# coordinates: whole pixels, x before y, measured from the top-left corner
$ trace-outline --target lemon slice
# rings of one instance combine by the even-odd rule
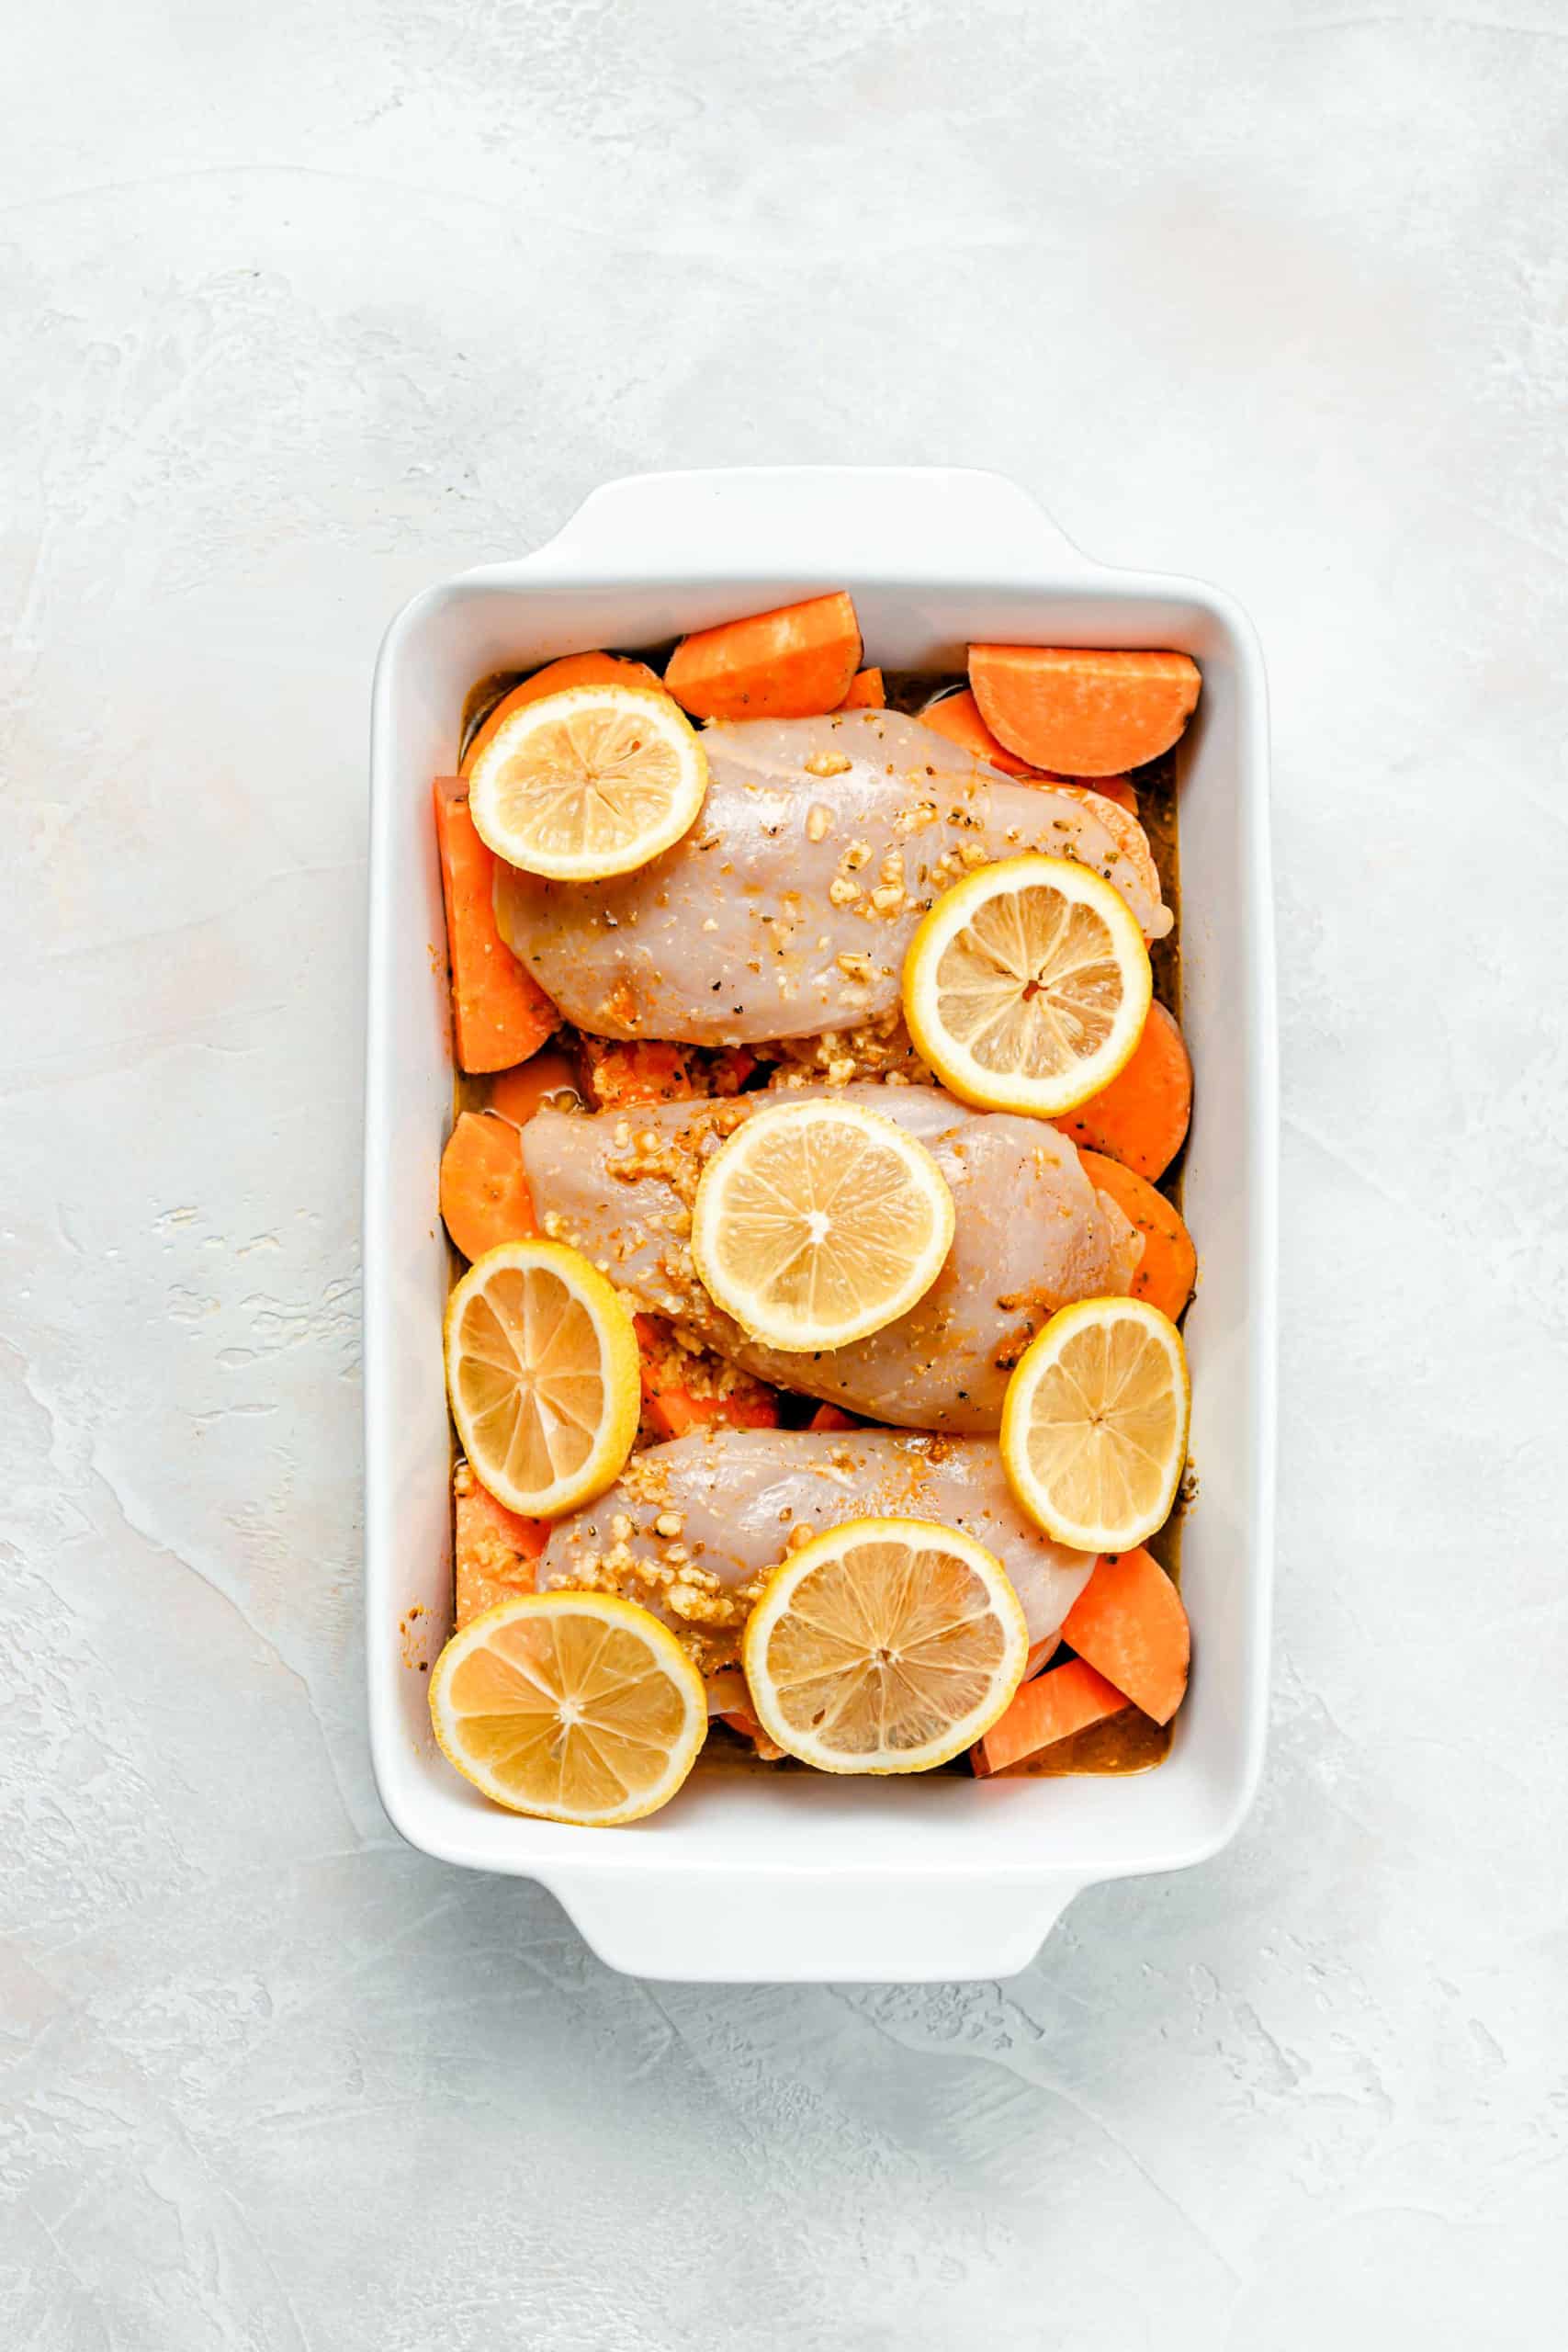
[[[616,1478],[630,1452],[640,1411],[639,1358],[631,1313],[611,1284],[578,1251],[549,1240],[529,1239],[502,1245],[482,1255],[452,1291],[446,1319],[446,1370],[454,1419],[469,1464],[484,1487],[510,1510],[525,1516],[557,1517],[597,1495]]]
[[[885,1774],[920,1771],[948,1761],[982,1736],[1005,1710],[1022,1677],[1030,1646],[1022,1608],[998,1559],[969,1536],[939,1524],[898,1518],[865,1518],[827,1531],[788,1555],[769,1579],[745,1627],[742,1659],[754,1711],[766,1732],[786,1752],[824,1771]]]
[[[686,1778],[708,1732],[706,1699],[702,1679],[669,1631],[646,1611],[615,1595],[561,1590],[509,1599],[474,1620],[447,1644],[432,1674],[429,1696],[435,1739],[456,1769],[498,1804],[530,1815],[588,1826],[612,1826],[637,1819],[667,1803]]]
[[[834,1349],[884,1327],[909,1310],[935,1281],[952,1244],[955,1223],[952,1194],[931,1154],[890,1120],[848,1102],[817,1099],[772,1106],[750,1116],[705,1167],[694,1204],[692,1249],[698,1273],[712,1296],[756,1341],[797,1353]]]
[[[571,688],[528,704],[506,718],[479,752],[469,772],[468,807],[479,835],[502,860],[535,874],[563,880],[593,880],[626,873],[646,864],[685,834],[702,807],[707,786],[706,755],[688,718],[663,692],[604,683]]]
[[[1118,891],[1092,870],[1067,859],[1028,854],[978,869],[942,896],[922,921],[908,951],[903,985],[905,1016],[918,1050],[953,1093],[979,1107],[1055,1117],[1109,1084],[1134,1050],[1152,1001],[1149,956],[1136,920]]]
[[[1184,1468],[1190,1416],[1190,1383],[1182,1339],[1169,1317],[1142,1299],[1107,1296],[1069,1305],[1056,1313],[1026,1350],[1008,1385],[999,1442],[1007,1477],[1021,1505],[1053,1539],[1085,1553],[1122,1552],[1145,1542],[1168,1518]]]

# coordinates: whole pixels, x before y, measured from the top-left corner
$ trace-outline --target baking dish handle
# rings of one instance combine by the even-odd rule
[[[848,1882],[842,1874],[748,1873],[725,1871],[717,1901],[704,1900],[685,1875],[657,1891],[637,1873],[590,1871],[561,1876],[551,1887],[591,1947],[606,1964],[630,1975],[677,1981],[723,1983],[975,1981],[1009,1976],[1028,1966],[1086,1879],[1063,1877],[1028,1883],[977,1880],[958,1892],[923,1873],[874,1873]]]
[[[525,574],[534,563],[558,576],[604,577],[633,562],[651,566],[666,580],[747,573],[759,549],[766,548],[770,574],[823,580],[840,571],[862,578],[951,582],[968,577],[997,582],[1081,580],[1100,571],[1024,489],[1000,474],[972,469],[800,466],[673,471],[621,478],[595,489],[547,545],[509,570]]]

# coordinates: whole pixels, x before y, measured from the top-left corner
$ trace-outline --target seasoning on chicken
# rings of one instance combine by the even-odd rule
[[[1088,1181],[1074,1147],[1046,1123],[967,1109],[936,1088],[851,1084],[832,1095],[882,1113],[929,1148],[952,1191],[957,1218],[954,1243],[941,1273],[914,1309],[868,1337],[819,1355],[778,1352],[750,1340],[710,1299],[694,1272],[689,1244],[692,1203],[705,1159],[739,1122],[779,1096],[766,1091],[721,1102],[672,1102],[585,1117],[542,1111],[522,1132],[528,1190],[543,1231],[584,1251],[637,1306],[670,1317],[698,1341],[765,1380],[886,1422],[919,1429],[985,1431],[998,1429],[1008,1379],[1032,1337],[1063,1303],[1129,1291],[1143,1243],[1121,1210]],[[791,1099],[830,1090],[801,1088]]]
[[[1049,786],[1011,781],[909,717],[880,710],[849,710],[815,718],[711,725],[701,736],[711,780],[701,818],[680,842],[636,871],[606,881],[562,885],[499,865],[495,906],[501,934],[566,1018],[600,1036],[718,1045],[788,1039],[860,1026],[897,1010],[904,956],[919,919],[942,892],[976,866],[1032,850],[1074,858],[1106,877],[1122,894],[1147,938],[1163,937],[1172,923],[1141,828],[1121,816],[1114,833],[1092,805]]]
[[[797,1540],[855,1517],[877,1515],[922,1519],[964,1530],[998,1558],[1022,1604],[1032,1645],[1052,1637],[1089,1579],[1096,1560],[1055,1544],[1037,1531],[1013,1499],[995,1444],[987,1441],[869,1430],[840,1432],[730,1430],[689,1436],[634,1455],[618,1482],[595,1501],[554,1526],[536,1567],[538,1589],[574,1588],[615,1591],[650,1609],[675,1631],[705,1672],[733,1664],[745,1620],[766,1577]]]

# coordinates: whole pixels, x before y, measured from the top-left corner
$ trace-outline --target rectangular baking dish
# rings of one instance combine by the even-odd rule
[[[551,1889],[605,1962],[637,1975],[714,1981],[947,1980],[1000,1977],[1025,1965],[1071,1898],[1089,1883],[1196,1864],[1224,1846],[1245,1815],[1259,1773],[1265,1734],[1273,1511],[1277,1080],[1264,677],[1253,629],[1228,597],[1196,581],[1110,571],[1083,558],[1022,490],[999,476],[962,469],[747,469],[634,478],[603,487],[534,555],[469,571],[418,595],[390,625],[375,675],[372,744],[365,1241],[367,1615],[370,1734],[377,1781],[389,1818],[412,1846],[456,1864],[534,1878]],[[688,629],[840,587],[852,592],[874,663],[957,671],[972,639],[1181,649],[1201,663],[1201,711],[1179,752],[1185,1027],[1197,1074],[1184,1202],[1202,1266],[1188,1323],[1198,1498],[1183,1527],[1183,1589],[1194,1627],[1194,1676],[1168,1759],[1152,1774],[1122,1778],[840,1780],[800,1773],[698,1773],[669,1809],[628,1830],[599,1832],[513,1816],[491,1806],[445,1764],[429,1730],[426,1673],[451,1625],[449,1450],[440,1337],[449,1266],[436,1210],[437,1169],[453,1101],[441,893],[430,812],[431,777],[454,768],[464,695],[480,676],[583,649],[653,646]]]

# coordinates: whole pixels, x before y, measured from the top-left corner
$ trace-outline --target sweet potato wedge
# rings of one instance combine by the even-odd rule
[[[688,1051],[680,1046],[657,1040],[627,1042],[604,1041],[583,1034],[581,1038],[587,1089],[594,1108],[611,1109],[687,1099],[697,1093]]]
[[[1190,1641],[1189,1622],[1177,1588],[1147,1549],[1140,1548],[1102,1558],[1063,1623],[1062,1635],[1078,1656],[1156,1723],[1169,1723],[1185,1695],[1190,1670]]]
[[[566,1054],[558,1051],[540,1052],[521,1067],[498,1073],[490,1082],[488,1107],[521,1127],[542,1107],[574,1108],[584,1101],[575,1064]]]
[[[500,1503],[480,1483],[466,1461],[457,1462],[454,1474],[456,1630],[459,1630],[477,1615],[508,1599],[536,1589],[535,1563],[548,1538],[549,1522],[520,1517]]]
[[[1157,1001],[1152,1004],[1137,1046],[1122,1069],[1106,1087],[1053,1124],[1075,1142],[1117,1160],[1151,1182],[1158,1182],[1187,1137],[1192,1102],[1192,1072],[1185,1044],[1175,1018]]]
[[[493,1111],[460,1113],[442,1156],[439,1182],[439,1201],[442,1216],[456,1248],[471,1261],[498,1246],[532,1236],[537,1229],[523,1164],[517,1126]]]
[[[1196,1278],[1196,1251],[1190,1235],[1178,1209],[1143,1176],[1109,1157],[1079,1146],[1079,1159],[1091,1182],[1113,1200],[1144,1238],[1144,1254],[1134,1279],[1132,1295],[1145,1299],[1174,1321],[1181,1316],[1192,1295]]]
[[[921,722],[963,748],[976,753],[1002,773],[1018,778],[1049,784],[1060,788],[1072,788],[1077,780],[1028,764],[1007,749],[987,726],[972,691],[964,689],[940,697],[924,707],[919,715]],[[1137,794],[1126,776],[1111,775],[1094,779],[1093,789],[1116,804],[1134,819],[1138,816]]]
[[[859,708],[886,708],[886,696],[883,673],[879,667],[871,667],[858,673],[852,681],[850,688],[839,707],[843,709]]]
[[[779,1419],[776,1390],[718,1358],[682,1348],[661,1318],[639,1314],[635,1318],[641,1362],[645,1420],[663,1437],[677,1438],[707,1427],[773,1428]]]
[[[831,1404],[824,1403],[818,1406],[806,1425],[808,1430],[818,1432],[840,1432],[859,1429],[865,1425],[860,1419]]]
[[[991,731],[1015,756],[1061,775],[1088,779],[1123,773],[1159,756],[1179,740],[1200,697],[1201,673],[1190,656],[1171,651],[1081,649],[978,644],[969,650],[969,679],[982,717]]]
[[[971,1752],[976,1775],[995,1773],[1093,1724],[1122,1711],[1131,1702],[1083,1659],[1076,1657],[1024,1681],[1003,1714]]]
[[[525,1062],[554,1031],[559,1021],[556,1007],[499,935],[493,907],[494,854],[479,836],[468,811],[466,782],[458,777],[436,778],[434,802],[446,919],[456,1057],[462,1070],[486,1074]]]
[[[696,632],[681,640],[666,668],[663,685],[690,714],[706,719],[809,717],[840,708],[861,664],[862,641],[852,600],[840,592]]]
[[[1015,755],[993,734],[982,717],[974,694],[965,688],[938,696],[923,707],[919,714],[921,723],[1007,775],[1021,778],[1056,782],[1065,780],[1033,766]]]

